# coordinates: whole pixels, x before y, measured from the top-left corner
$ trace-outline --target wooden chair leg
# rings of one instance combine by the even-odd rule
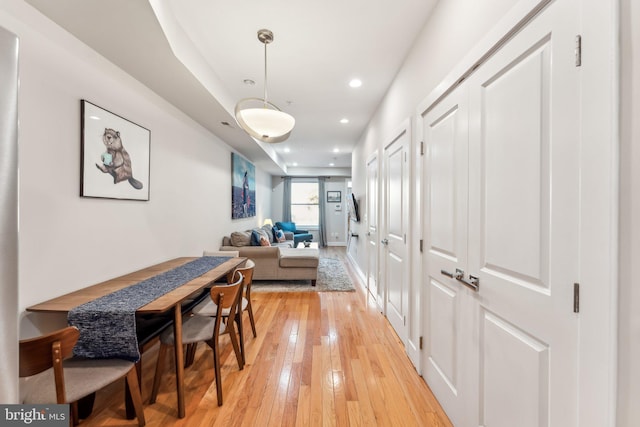
[[[71,417],[70,422],[70,427],[77,426],[79,423],[78,406],[77,402],[72,402],[70,405]]]
[[[254,317],[252,309],[251,303],[249,300],[248,304],[247,309],[249,316],[253,334],[254,338],[258,337],[257,336],[255,324]]]
[[[198,343],[191,343],[186,346],[186,351],[184,367],[186,368],[190,366],[194,363],[197,346]]]
[[[160,384],[160,378],[162,374],[164,367],[166,355],[167,349],[168,351],[168,346],[161,344],[160,343],[160,347],[157,360],[156,367],[151,395],[149,401],[150,405],[151,404],[155,403]]]
[[[223,402],[222,388],[221,377],[220,364],[220,360],[218,350],[219,345],[216,341],[212,346],[213,354],[213,360],[215,373],[215,377],[217,393],[218,406],[222,406]]]
[[[236,315],[236,322],[238,325],[239,341],[240,350],[242,358],[242,366],[244,366],[246,362],[245,356],[244,337],[244,330],[243,323],[242,312],[238,312]]]
[[[138,422],[138,426],[143,427],[146,423],[144,413],[142,400],[138,378],[137,372],[135,366],[127,373],[126,379],[131,395],[132,401]]]
[[[239,348],[237,337],[234,326],[233,327],[234,322],[229,319],[227,323],[227,327],[229,332],[229,334],[234,351],[235,352],[238,364],[240,370],[243,370],[244,367],[243,362],[243,358]]]

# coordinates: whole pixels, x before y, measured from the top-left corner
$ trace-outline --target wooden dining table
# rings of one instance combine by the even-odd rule
[[[182,341],[182,303],[216,281],[224,277],[246,261],[245,257],[231,257],[214,268],[141,307],[136,310],[136,314],[144,314],[163,313],[173,310],[176,387],[178,404],[178,418],[184,418],[185,414],[184,391],[184,361]],[[197,257],[181,257],[167,261],[109,280],[72,292],[26,308],[28,312],[67,313],[76,307],[124,288],[128,287],[197,259]]]

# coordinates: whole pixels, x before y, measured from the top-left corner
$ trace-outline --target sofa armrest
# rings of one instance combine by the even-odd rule
[[[308,230],[304,230],[296,229],[294,232],[294,234],[309,234],[309,231]]]

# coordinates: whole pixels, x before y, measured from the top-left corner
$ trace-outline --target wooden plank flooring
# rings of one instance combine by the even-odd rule
[[[147,426],[424,426],[443,427],[451,424],[421,377],[417,374],[390,325],[366,298],[366,292],[356,284],[357,292],[253,293],[252,297],[258,337],[253,337],[245,314],[246,348],[246,367],[239,371],[228,337],[223,335],[221,352],[224,405],[218,408],[214,379],[212,353],[206,345],[199,345],[194,364],[185,370],[186,418],[177,419],[174,369],[167,363],[156,404],[147,405],[157,356],[157,345],[143,354],[142,381]],[[80,426],[113,426],[136,425],[136,420],[124,420],[123,383],[118,382],[98,392],[92,415]],[[321,249],[321,255],[341,258],[354,283],[359,283],[345,257],[344,248]]]

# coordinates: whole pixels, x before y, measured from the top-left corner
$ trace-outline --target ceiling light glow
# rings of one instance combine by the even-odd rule
[[[349,123],[349,119],[346,118],[342,118],[340,121],[340,123],[345,124]]]
[[[349,82],[349,86],[353,88],[358,88],[362,86],[362,82],[360,79],[354,78]]]

